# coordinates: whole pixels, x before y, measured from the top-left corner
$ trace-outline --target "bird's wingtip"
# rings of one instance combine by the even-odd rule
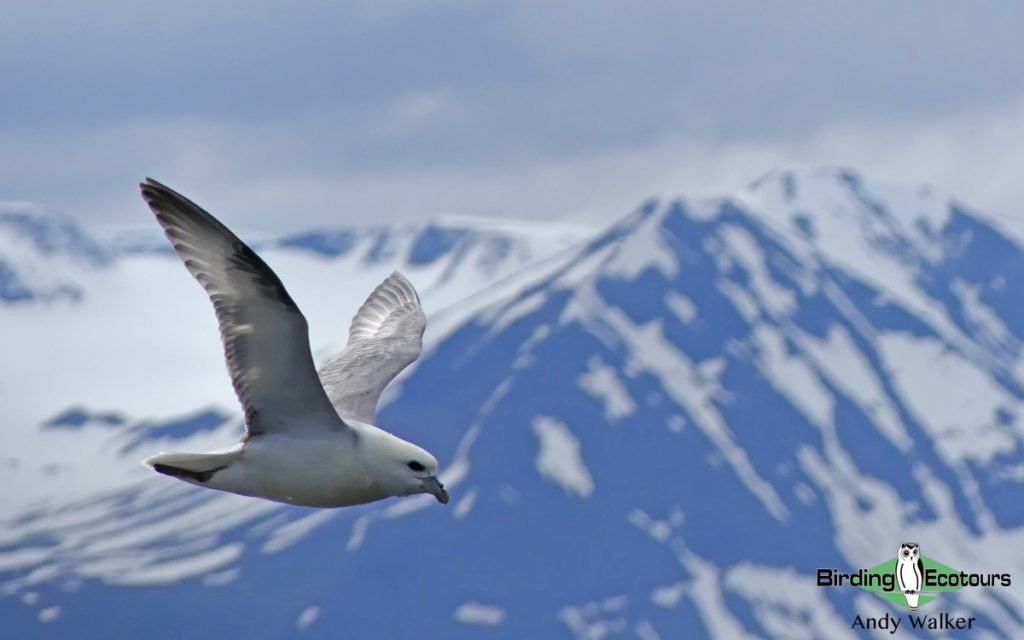
[[[404,284],[411,287],[411,283],[405,275],[396,269],[387,279],[388,280],[396,281]]]

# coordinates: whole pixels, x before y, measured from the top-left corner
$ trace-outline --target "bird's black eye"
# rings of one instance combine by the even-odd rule
[[[421,472],[425,470],[424,465],[419,462],[414,460],[415,461],[410,461],[406,464],[410,469],[417,472]]]

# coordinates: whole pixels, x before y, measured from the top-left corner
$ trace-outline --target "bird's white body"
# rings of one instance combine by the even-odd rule
[[[266,434],[252,438],[236,448],[237,456],[231,464],[211,477],[204,485],[210,488],[297,505],[325,508],[349,506],[376,501],[395,495],[395,488],[380,481],[373,472],[374,456],[367,451],[371,444],[382,446],[400,439],[372,425],[350,421],[348,425],[356,431],[356,440],[353,444],[345,434],[322,432],[303,434]]]
[[[449,497],[437,477],[437,461],[429,452],[372,425],[379,396],[394,377],[419,356],[426,321],[415,288],[400,274],[394,273],[376,288],[353,318],[346,349],[318,372],[313,363],[305,318],[271,269],[246,245],[207,212],[164,185],[147,179],[140,188],[178,255],[207,292],[217,314],[229,372],[245,414],[247,435],[231,449],[206,453],[162,452],[143,461],[156,471],[199,486],[291,504],[328,508],[367,503],[393,496],[429,493],[445,504]]]

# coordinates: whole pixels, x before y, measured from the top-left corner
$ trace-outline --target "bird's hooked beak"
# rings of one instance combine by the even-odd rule
[[[449,501],[449,494],[436,476],[428,476],[422,480],[422,486],[425,492],[432,494],[441,504],[447,504]]]

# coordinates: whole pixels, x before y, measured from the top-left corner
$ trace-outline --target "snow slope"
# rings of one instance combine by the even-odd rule
[[[154,388],[149,398],[83,395],[84,408],[41,430],[27,422],[35,445],[69,450],[66,466],[25,470],[45,457],[26,451],[4,485],[25,487],[46,474],[88,486],[101,465],[119,466],[103,489],[83,489],[66,498],[41,490],[33,502],[13,500],[0,529],[0,610],[20,637],[51,637],[85,628],[99,635],[216,636],[309,637],[845,638],[855,614],[881,615],[890,605],[857,589],[821,589],[813,583],[818,566],[853,571],[890,559],[903,539],[918,541],[926,555],[961,570],[1010,572],[1017,582],[1009,589],[970,589],[943,595],[934,610],[975,616],[980,637],[1012,638],[1024,635],[1024,561],[1016,551],[1024,544],[1023,307],[1015,297],[1024,282],[1024,249],[998,222],[930,189],[875,183],[846,170],[804,169],[773,173],[733,197],[715,200],[655,199],[576,249],[561,253],[483,300],[490,304],[445,330],[381,414],[380,422],[438,453],[453,497],[448,509],[419,497],[341,511],[312,511],[221,495],[122,471],[119,462],[162,447],[223,445],[238,428],[236,410],[213,386],[184,384],[180,405]],[[197,307],[153,323],[176,349],[189,348],[171,326],[203,315]],[[155,376],[182,366],[160,361],[140,369]],[[78,442],[103,442],[89,456],[71,456]],[[287,284],[288,262],[269,256]],[[42,318],[68,314],[36,306]]]

